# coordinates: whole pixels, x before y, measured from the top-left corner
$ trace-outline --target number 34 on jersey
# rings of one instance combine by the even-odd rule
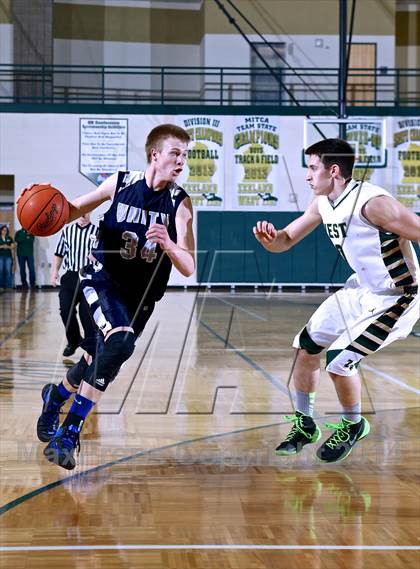
[[[139,239],[138,235],[134,232],[130,231],[123,231],[122,238],[125,242],[125,246],[120,249],[120,253],[121,257],[127,260],[131,260],[136,258]],[[140,255],[146,262],[151,263],[157,258],[156,246],[157,244],[147,240],[143,247],[142,247]]]

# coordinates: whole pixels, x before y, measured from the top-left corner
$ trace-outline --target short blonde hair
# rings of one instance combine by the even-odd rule
[[[167,123],[157,126],[150,131],[146,139],[145,148],[147,159],[147,163],[151,163],[151,153],[153,148],[160,150],[163,141],[169,137],[174,137],[188,144],[191,140],[189,134],[182,128],[176,125]]]

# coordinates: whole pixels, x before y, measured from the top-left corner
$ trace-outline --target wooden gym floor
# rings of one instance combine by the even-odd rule
[[[363,368],[363,411],[373,426],[370,436],[356,447],[346,462],[324,466],[314,458],[315,444],[292,459],[276,457],[272,451],[290,429],[283,416],[293,411],[286,386],[292,363],[291,339],[325,296],[306,294],[200,294],[189,292],[169,292],[159,304],[133,355],[86,424],[78,467],[70,473],[46,462],[42,454],[44,445],[36,439],[35,426],[41,407],[40,390],[45,383],[59,380],[80,354],[63,361],[61,355],[65,342],[56,292],[8,292],[0,296],[0,407],[1,445],[0,568],[188,568],[219,569],[418,568],[420,563],[419,426],[419,338],[412,336],[369,358]],[[315,408],[320,423],[338,419],[339,411],[332,385],[324,372]]]

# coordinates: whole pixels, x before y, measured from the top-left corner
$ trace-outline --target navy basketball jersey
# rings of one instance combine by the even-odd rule
[[[188,194],[174,183],[170,183],[164,190],[153,190],[147,186],[143,171],[118,172],[117,186],[111,207],[105,214],[99,225],[98,234],[92,253],[97,262],[96,271],[103,269],[123,291],[141,298],[148,287],[147,299],[157,301],[163,296],[169,279],[172,264],[169,258],[158,245],[147,240],[145,234],[151,224],[158,223],[166,225],[170,239],[176,243],[177,239],[175,216],[179,205]]]

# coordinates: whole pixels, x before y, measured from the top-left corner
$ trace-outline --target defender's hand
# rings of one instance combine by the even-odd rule
[[[277,234],[277,230],[275,228],[272,223],[265,221],[257,221],[257,225],[253,227],[253,232],[256,239],[263,245],[269,245],[273,243],[276,238]]]

